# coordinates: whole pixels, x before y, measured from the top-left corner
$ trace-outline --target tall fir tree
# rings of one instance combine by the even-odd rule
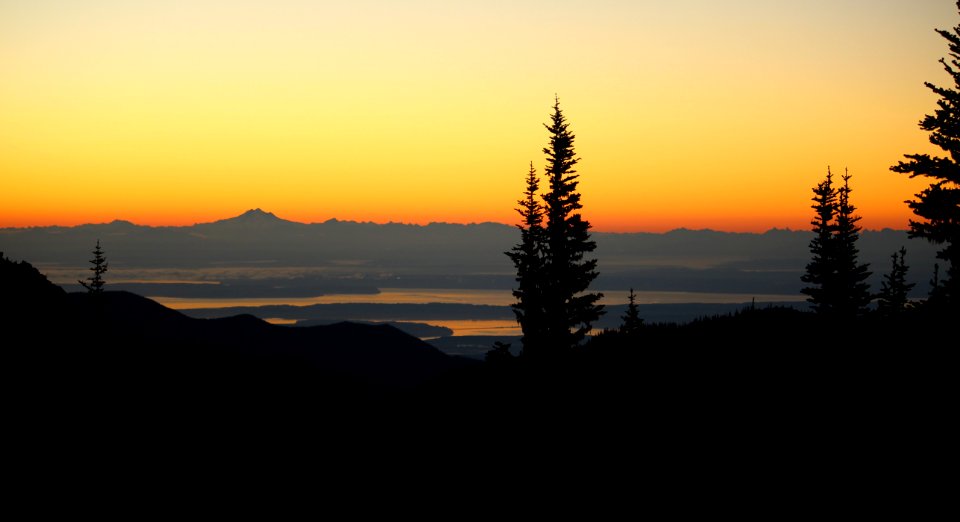
[[[916,283],[908,283],[906,278],[908,270],[905,260],[906,249],[902,246],[899,251],[892,253],[892,264],[890,273],[883,276],[880,293],[878,295],[878,312],[885,317],[896,317],[908,308],[909,304],[908,295]]]
[[[909,154],[904,157],[909,161],[901,161],[890,169],[896,172],[908,174],[912,177],[921,176],[932,178],[931,185],[916,195],[916,199],[907,201],[909,206],[922,221],[910,220],[910,237],[921,237],[943,247],[936,256],[947,262],[946,275],[938,286],[936,301],[952,308],[960,308],[960,24],[949,30],[936,30],[948,43],[950,60],[941,58],[940,62],[953,81],[953,87],[941,87],[926,81],[925,86],[940,97],[934,114],[925,116],[919,123],[921,129],[930,133],[929,142],[946,152],[946,156],[932,156],[928,154]],[[956,4],[960,10],[960,0]]]
[[[515,267],[518,287],[512,292],[517,301],[512,307],[522,331],[523,354],[538,354],[543,349],[546,335],[545,313],[543,297],[544,285],[544,259],[545,231],[543,227],[543,207],[538,200],[539,181],[535,169],[531,161],[526,181],[526,188],[523,199],[519,200],[517,211],[521,217],[521,224],[518,225],[521,235],[520,243],[507,252]]]
[[[833,222],[837,206],[837,191],[833,186],[832,173],[828,167],[826,178],[813,189],[814,196],[811,200],[815,203],[810,207],[816,212],[812,223],[814,235],[809,245],[812,260],[806,265],[806,272],[800,279],[809,285],[801,290],[808,298],[814,311],[823,314],[833,314],[835,300],[833,293],[835,286],[835,245],[833,239],[835,227]]]
[[[858,259],[859,255],[857,244],[861,228],[858,224],[861,218],[855,214],[856,208],[850,200],[851,189],[848,181],[852,178],[846,170],[842,178],[844,184],[837,191],[836,225],[834,234],[835,278],[836,287],[834,294],[836,301],[834,306],[836,315],[844,317],[851,317],[865,313],[872,298],[867,280],[871,274],[868,264],[861,264]]]
[[[95,258],[89,261],[93,266],[89,268],[93,273],[92,277],[86,278],[88,282],[82,281],[78,281],[90,294],[101,294],[106,283],[102,276],[109,268],[98,238],[95,249],[93,252]]]
[[[565,351],[579,344],[603,312],[602,305],[597,304],[603,294],[587,292],[590,284],[598,276],[596,259],[585,259],[585,254],[595,250],[596,244],[589,237],[590,224],[578,213],[582,206],[577,188],[579,176],[574,168],[579,161],[574,152],[574,134],[570,132],[568,123],[560,108],[559,100],[555,99],[550,123],[545,125],[549,133],[549,145],[542,150],[547,157],[545,174],[549,182],[549,191],[543,196],[546,218],[544,260],[544,303],[546,344],[554,351]]]

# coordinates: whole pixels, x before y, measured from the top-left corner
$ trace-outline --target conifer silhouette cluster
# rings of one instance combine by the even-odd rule
[[[578,213],[582,206],[577,188],[579,176],[574,168],[579,161],[574,150],[574,137],[556,99],[550,123],[544,125],[549,133],[549,144],[543,150],[547,160],[545,171],[549,190],[538,199],[539,181],[532,163],[526,179],[527,187],[517,209],[522,219],[520,243],[507,253],[517,269],[517,288],[513,293],[517,300],[513,307],[523,334],[523,355],[537,357],[547,353],[559,353],[579,345],[604,310],[598,303],[603,294],[586,292],[597,275],[595,259],[585,259],[585,255],[594,250],[597,244],[589,238],[590,223]]]
[[[953,81],[953,87],[941,87],[929,82],[925,82],[926,87],[938,95],[937,108],[932,115],[927,115],[918,123],[921,129],[930,133],[929,141],[945,152],[946,156],[932,156],[928,154],[906,154],[907,161],[901,161],[890,169],[896,172],[908,174],[912,177],[921,176],[932,178],[931,185],[916,195],[916,199],[907,202],[914,214],[923,220],[910,222],[911,237],[921,237],[944,247],[936,255],[948,263],[945,277],[935,285],[931,300],[944,303],[954,308],[960,306],[960,24],[949,30],[936,30],[948,43],[950,60],[941,58],[940,62]],[[960,10],[960,0],[956,4]]]
[[[871,273],[867,264],[861,264],[858,260],[859,251],[856,245],[861,227],[857,224],[860,219],[855,213],[856,208],[850,200],[851,189],[848,183],[852,176],[847,173],[842,176],[843,184],[840,188],[834,187],[832,174],[828,168],[827,177],[813,189],[815,217],[812,221],[814,236],[810,244],[812,258],[801,280],[809,285],[803,289],[815,311],[821,314],[839,317],[852,317],[864,313],[871,300],[869,285],[865,282]]]

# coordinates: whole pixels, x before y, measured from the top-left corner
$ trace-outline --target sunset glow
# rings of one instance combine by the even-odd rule
[[[209,0],[152,2],[16,0],[0,3],[0,227],[90,223],[122,219],[148,225],[181,225],[227,218],[258,207],[294,221],[513,222],[529,161],[542,170],[547,118],[556,93],[576,135],[585,217],[600,231],[663,231],[682,227],[742,231],[808,227],[810,189],[831,169],[853,173],[853,198],[866,228],[905,228],[911,213],[903,202],[929,183],[888,171],[905,153],[935,151],[916,123],[934,109],[936,98],[922,82],[948,83],[938,60],[947,50],[934,29],[956,26],[956,6],[949,0],[686,1],[356,2]]]

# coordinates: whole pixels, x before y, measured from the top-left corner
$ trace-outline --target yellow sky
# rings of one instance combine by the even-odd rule
[[[937,62],[947,47],[934,30],[960,23],[956,5],[946,0],[527,1],[426,1],[204,0],[151,2],[127,0],[0,0],[0,226],[71,224],[125,219],[144,224],[186,224],[228,217],[257,206],[298,222],[336,219],[415,222],[513,222],[529,161],[542,168],[548,115],[556,92],[577,139],[585,217],[599,230],[666,230],[678,227],[760,231],[773,227],[807,228],[810,190],[829,166],[853,173],[854,200],[867,228],[905,227],[911,213],[902,202],[927,184],[888,171],[904,152],[934,151],[916,122],[933,109],[936,97],[923,87],[923,81],[949,82]]]

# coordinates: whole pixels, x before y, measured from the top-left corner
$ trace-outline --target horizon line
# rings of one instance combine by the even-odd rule
[[[465,222],[443,221],[432,221],[424,223],[397,221],[392,220],[383,222],[339,219],[335,217],[331,217],[323,221],[314,221],[308,222],[291,220],[280,217],[272,212],[263,210],[257,207],[242,212],[236,215],[211,221],[200,221],[189,224],[143,224],[120,218],[116,218],[110,221],[77,223],[72,225],[49,224],[41,225],[11,226],[0,225],[0,230],[20,230],[42,228],[76,228],[86,226],[101,226],[119,223],[148,228],[186,228],[194,226],[206,225],[238,219],[251,214],[269,216],[279,221],[303,225],[319,225],[333,222],[375,225],[381,226],[394,225],[424,227],[434,225],[480,226],[489,224],[516,227],[517,223],[507,223],[496,221],[475,221]],[[733,234],[762,234],[773,231],[805,232],[809,230],[774,226],[766,229],[755,231],[735,231],[710,228],[691,228],[681,226],[661,231],[640,230],[634,231],[619,231],[603,230],[591,227],[591,232],[607,234],[663,234],[681,231],[704,232],[715,232]],[[899,231],[907,231],[907,229],[886,227],[882,228],[863,228],[861,232],[878,232],[886,230]]]

